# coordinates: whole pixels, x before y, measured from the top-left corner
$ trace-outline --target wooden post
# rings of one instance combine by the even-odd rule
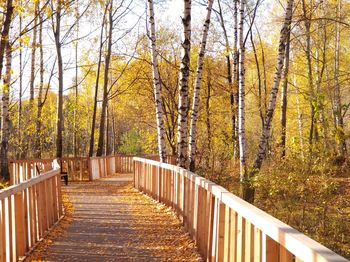
[[[89,181],[93,181],[92,170],[92,160],[89,156],[89,158],[87,158],[88,166],[88,171]]]
[[[245,259],[245,220],[242,216],[238,215],[237,218],[237,248],[236,257],[237,261],[244,261]]]
[[[16,246],[15,251],[16,249],[16,261],[25,254],[26,250],[25,248],[26,246],[25,226],[24,215],[23,194],[23,192],[20,192],[16,194],[15,195],[15,228]]]
[[[83,162],[81,158],[79,162],[79,167],[80,181],[83,181]]]
[[[6,230],[5,211],[5,199],[1,200],[0,201],[0,261],[6,261]]]
[[[266,261],[273,262],[278,262],[279,260],[279,244],[269,237],[264,234],[264,240],[266,247],[265,251]]]

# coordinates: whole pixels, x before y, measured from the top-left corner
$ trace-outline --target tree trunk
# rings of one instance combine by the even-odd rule
[[[289,30],[286,42],[285,66],[283,74],[283,82],[281,96],[281,112],[280,116],[281,132],[281,151],[282,149],[281,155],[282,159],[286,154],[286,133],[287,113],[287,97],[289,69],[290,51],[290,28]]]
[[[308,78],[310,97],[309,99],[310,101],[311,121],[309,135],[309,140],[310,152],[312,152],[313,144],[313,140],[318,138],[316,123],[316,117],[315,115],[316,113],[314,101],[315,97],[314,89],[313,84],[313,73],[312,69],[311,52],[311,17],[308,17],[307,13],[307,9],[305,0],[302,0],[303,17],[304,21],[305,28],[306,42],[306,47],[305,51],[307,63]]]
[[[161,87],[159,71],[158,66],[158,53],[156,47],[156,33],[155,26],[154,7],[153,0],[148,0],[149,13],[150,35],[148,36],[150,41],[152,61],[153,80],[154,90],[155,105],[156,111],[157,133],[158,148],[159,158],[161,162],[166,162],[166,149],[164,135],[164,131],[163,108],[161,96]]]
[[[2,114],[1,121],[2,119],[1,139],[0,160],[1,176],[6,180],[10,179],[9,178],[8,155],[8,144],[10,132],[9,106],[9,92],[11,81],[11,73],[12,53],[11,46],[7,40],[6,49],[6,70],[5,75],[3,80],[2,97]]]
[[[39,11],[39,1],[35,1],[35,5],[34,20],[33,37],[31,51],[31,57],[30,86],[30,110],[33,110],[34,98],[35,75],[35,65],[36,59],[37,39],[37,30]]]
[[[16,157],[17,159],[21,159],[22,153],[22,138],[21,140],[22,132],[22,105],[23,75],[23,45],[22,41],[20,41],[19,46],[19,91],[18,104],[17,133],[17,139],[18,143],[16,149]],[[20,13],[19,16],[19,30],[21,33],[22,29],[22,13]],[[20,3],[22,6],[22,1]]]
[[[2,132],[0,154],[0,174],[5,180],[9,180],[8,158],[7,153],[8,148],[9,126],[9,118],[8,114],[9,100],[9,91],[11,76],[11,64],[12,60],[11,47],[9,43],[9,34],[10,26],[12,19],[13,9],[12,0],[7,0],[6,6],[6,10],[5,19],[2,28],[0,46],[0,80],[2,80],[2,72],[4,60],[4,54],[6,50],[6,69],[5,76],[3,80],[2,101]]]
[[[13,8],[12,0],[7,0],[6,5],[6,9],[5,20],[2,27],[1,37],[0,46],[0,81],[2,78],[2,73],[3,67],[4,55],[7,45],[9,41],[9,33],[10,25],[12,21],[12,17],[14,6]]]
[[[103,33],[105,21],[106,12],[107,12],[108,5],[106,5],[104,12],[101,28],[100,37],[99,57],[98,59],[97,72],[96,77],[95,88],[94,101],[93,112],[91,130],[90,138],[89,153],[89,157],[92,157],[94,152],[95,136],[96,115],[97,113],[97,103],[98,95],[99,81],[101,64],[102,56],[102,51],[104,43],[103,38]]]
[[[107,103],[107,113],[106,130],[106,150],[105,155],[111,155],[113,150],[112,145],[113,140],[112,142],[113,135],[112,130],[113,132],[111,125],[111,118],[112,116],[110,111],[110,109]]]
[[[208,2],[206,19],[203,28],[203,32],[200,47],[197,64],[196,76],[194,88],[193,100],[191,118],[190,124],[189,147],[189,167],[190,171],[194,172],[195,170],[196,142],[198,114],[199,110],[200,95],[200,91],[202,78],[203,66],[206,49],[207,39],[210,23],[211,14],[212,10],[212,7],[214,0],[209,0]]]
[[[107,52],[105,60],[104,76],[103,95],[100,123],[99,130],[99,135],[98,146],[96,156],[102,156],[103,152],[104,142],[105,129],[106,115],[106,111],[108,100],[108,88],[109,76],[108,78],[110,64],[111,52],[112,44],[113,22],[113,0],[110,1],[109,14],[109,28],[108,37]]]
[[[232,67],[233,73],[232,72],[233,79],[233,83],[230,96],[231,110],[232,133],[234,150],[234,157],[235,159],[240,157],[240,153],[238,133],[239,133],[238,128],[238,122],[239,92],[238,90],[239,86],[239,73],[238,66],[239,62],[238,39],[238,4],[239,0],[234,0],[234,24],[233,59],[233,69]]]
[[[75,12],[76,20],[76,40],[74,44],[75,44],[75,101],[73,115],[73,154],[75,158],[78,154],[77,135],[77,122],[76,124],[77,118],[78,98],[78,54],[79,24],[79,2],[80,1],[76,0],[76,4],[75,8],[76,8]]]
[[[253,30],[250,30],[250,38],[253,50],[254,58],[256,66],[258,81],[258,100],[259,114],[261,122],[262,130],[264,127],[264,115],[261,100],[262,102],[262,86],[260,65],[259,62],[255,45],[253,37]]]
[[[54,32],[56,52],[57,52],[58,72],[58,94],[56,127],[57,131],[56,144],[56,157],[58,158],[62,157],[63,151],[63,137],[62,139],[63,133],[64,122],[63,113],[63,65],[61,49],[60,30],[61,32],[61,18],[62,4],[62,0],[57,0],[56,19],[56,24]]]
[[[191,39],[191,0],[184,0],[184,11],[182,20],[183,26],[182,52],[181,56],[183,58],[181,59],[179,83],[179,93],[178,116],[178,151],[177,162],[180,167],[186,168],[187,143],[188,117],[189,104],[188,93],[188,87],[190,68],[190,61]]]
[[[340,25],[339,21],[336,25],[335,47],[334,68],[334,79],[335,83],[334,92],[333,111],[335,122],[336,137],[336,141],[338,145],[338,152],[339,156],[343,158],[346,156],[347,150],[344,132],[344,126],[342,109],[341,100],[341,95],[339,79],[339,64],[340,42]],[[337,20],[341,19],[340,13],[341,11],[341,0],[337,0]]]
[[[272,123],[273,115],[276,105],[276,101],[280,82],[283,68],[286,51],[286,44],[290,31],[290,27],[292,18],[293,0],[288,0],[287,4],[285,17],[283,25],[281,30],[279,43],[278,56],[277,64],[275,73],[274,82],[271,90],[270,95],[267,111],[265,119],[264,128],[261,135],[258,149],[253,166],[253,169],[250,175],[249,180],[260,170],[263,160],[265,156],[267,143],[270,136],[271,125]],[[251,188],[252,192],[250,201],[254,201],[254,188]]]
[[[238,70],[239,74],[238,103],[238,132],[240,156],[240,184],[241,182],[240,193],[241,197],[245,200],[249,200],[250,186],[248,182],[247,172],[246,153],[246,147],[245,124],[245,57],[244,34],[244,21],[246,2],[245,0],[240,0],[239,5],[239,22],[238,29],[239,59],[239,64]]]
[[[294,77],[293,84],[296,89],[296,100],[298,119],[298,126],[299,136],[300,154],[302,159],[304,159],[304,145],[303,126],[303,116],[302,112],[300,108],[299,89],[297,82],[296,74],[294,73],[293,79]]]
[[[210,109],[211,89],[211,74],[210,67],[208,67],[207,78],[207,92],[205,104],[206,118],[207,139],[207,147],[208,153],[206,161],[206,166],[209,171],[210,168],[210,161],[212,149],[212,134],[211,130],[210,113]]]
[[[41,158],[41,129],[42,121],[41,123],[42,107],[43,107],[42,100],[42,94],[44,82],[43,76],[44,78],[44,68],[43,53],[43,49],[42,34],[43,28],[42,24],[43,20],[42,18],[42,14],[40,14],[39,38],[39,40],[40,48],[39,46],[40,56],[40,81],[37,100],[37,115],[36,124],[35,145],[35,157],[37,158]]]

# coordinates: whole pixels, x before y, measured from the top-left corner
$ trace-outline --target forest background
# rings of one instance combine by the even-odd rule
[[[2,89],[1,160],[2,175],[6,178],[5,167],[9,159],[48,158],[54,156],[75,156],[123,154],[155,154],[159,151],[152,64],[148,5],[143,1],[119,0],[109,1],[87,0],[64,1],[22,0],[2,0],[0,4],[0,18],[2,59],[0,72]],[[350,115],[349,39],[350,35],[350,2],[346,0],[317,1],[311,0],[294,1],[293,13],[285,55],[283,72],[263,164],[249,182],[255,189],[254,204],[346,257],[350,257],[350,163],[349,159]],[[195,153],[195,172],[239,194],[242,175],[238,138],[238,116],[236,95],[231,78],[236,48],[237,14],[234,7],[243,1],[214,1],[203,63],[198,109],[197,135]],[[287,1],[258,0],[246,2],[243,35],[245,50],[245,129],[247,166],[254,163],[268,114],[270,94],[273,88],[279,53],[280,29],[284,23]],[[171,155],[178,155],[179,85],[182,60],[183,2],[174,0],[165,1],[154,2],[155,27],[164,129],[165,151]],[[203,25],[206,19],[208,1],[194,1],[192,5],[191,46],[188,85],[189,105],[194,101],[197,65],[202,43]],[[8,20],[10,2],[12,7],[11,20]]]

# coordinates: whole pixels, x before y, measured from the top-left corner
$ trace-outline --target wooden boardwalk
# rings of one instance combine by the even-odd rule
[[[185,231],[180,222],[170,210],[134,189],[132,185],[132,175],[119,175],[113,177],[92,182],[84,182],[72,183],[68,186],[63,188],[63,192],[68,194],[74,208],[73,221],[64,233],[57,238],[42,255],[43,261],[199,261],[200,257],[193,242]]]

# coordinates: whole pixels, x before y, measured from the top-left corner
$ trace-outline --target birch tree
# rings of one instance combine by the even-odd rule
[[[238,67],[239,78],[238,97],[238,130],[240,165],[240,176],[241,190],[240,194],[243,199],[247,200],[247,193],[249,193],[249,189],[247,172],[246,153],[246,148],[245,125],[245,57],[244,34],[244,21],[246,2],[245,0],[239,0],[239,12],[238,35],[238,46],[239,44],[238,53],[239,60]]]
[[[0,44],[0,81],[3,80],[2,89],[2,124],[1,137],[0,160],[0,169],[1,175],[5,180],[9,180],[9,174],[7,152],[8,148],[9,126],[9,118],[8,114],[9,102],[9,89],[11,77],[11,67],[12,59],[11,46],[9,42],[9,36],[10,26],[12,21],[13,9],[14,9],[13,5],[12,0],[7,0],[6,5],[6,10],[5,19],[2,28]],[[2,76],[4,56],[6,50],[6,70],[4,79]]]
[[[2,75],[4,56],[7,44],[8,44],[9,40],[9,35],[10,25],[12,21],[13,9],[14,9],[13,5],[12,0],[7,0],[6,5],[6,10],[5,19],[3,23],[1,35],[0,46],[0,80],[2,79]]]
[[[230,96],[231,108],[232,135],[234,143],[234,158],[238,158],[240,154],[238,132],[238,105],[239,97],[238,92],[239,80],[238,61],[239,63],[238,40],[238,0],[234,0],[234,12],[233,16],[234,22],[234,26],[233,49],[233,64],[232,81],[233,83]]]
[[[192,109],[190,126],[189,143],[189,168],[191,171],[195,171],[195,165],[196,145],[197,123],[198,117],[199,105],[201,84],[202,78],[203,66],[206,49],[207,39],[210,23],[212,7],[214,0],[208,0],[207,12],[205,22],[203,26],[203,30],[197,64],[195,84],[194,85],[194,91],[192,105]]]
[[[11,46],[8,40],[6,46],[6,70],[5,75],[3,80],[2,91],[2,104],[1,125],[2,129],[1,130],[1,145],[0,154],[1,174],[6,180],[9,179],[8,155],[8,144],[10,132],[9,106],[9,91],[11,83],[11,75],[12,53]]]
[[[287,102],[288,82],[289,70],[290,50],[290,30],[289,30],[286,42],[285,66],[283,73],[283,82],[281,96],[281,112],[280,116],[281,132],[281,141],[282,157],[285,157],[286,153],[286,134],[287,114]]]
[[[156,112],[157,134],[158,148],[159,158],[161,162],[166,162],[166,149],[164,135],[164,127],[163,112],[163,108],[161,96],[161,87],[159,71],[158,64],[158,54],[156,46],[155,18],[154,11],[154,5],[153,0],[148,0],[149,22],[149,26],[150,28],[148,36],[151,48],[153,78],[154,94]]]
[[[335,82],[333,98],[333,111],[336,134],[336,138],[338,146],[338,153],[340,157],[345,157],[347,150],[344,132],[344,125],[342,109],[341,98],[340,86],[339,79],[339,64],[340,42],[340,22],[338,22],[336,24],[335,44],[334,67],[334,82]],[[336,15],[338,20],[340,21],[341,17],[340,15],[341,9],[341,0],[337,0],[337,4]]]
[[[180,167],[186,167],[187,143],[188,117],[188,103],[189,105],[188,96],[188,87],[190,68],[190,62],[191,40],[191,0],[184,0],[184,8],[182,20],[183,28],[183,34],[181,56],[181,60],[179,82],[179,93],[178,116],[178,151],[177,162]]]
[[[253,166],[252,177],[260,169],[266,152],[266,148],[270,134],[271,127],[273,116],[274,111],[276,106],[276,101],[283,68],[285,58],[286,50],[286,44],[290,30],[291,23],[293,10],[293,0],[288,0],[286,10],[284,22],[280,34],[280,38],[279,43],[277,63],[274,79],[273,85],[271,89],[268,106],[265,119],[264,127],[261,134],[258,149]]]

